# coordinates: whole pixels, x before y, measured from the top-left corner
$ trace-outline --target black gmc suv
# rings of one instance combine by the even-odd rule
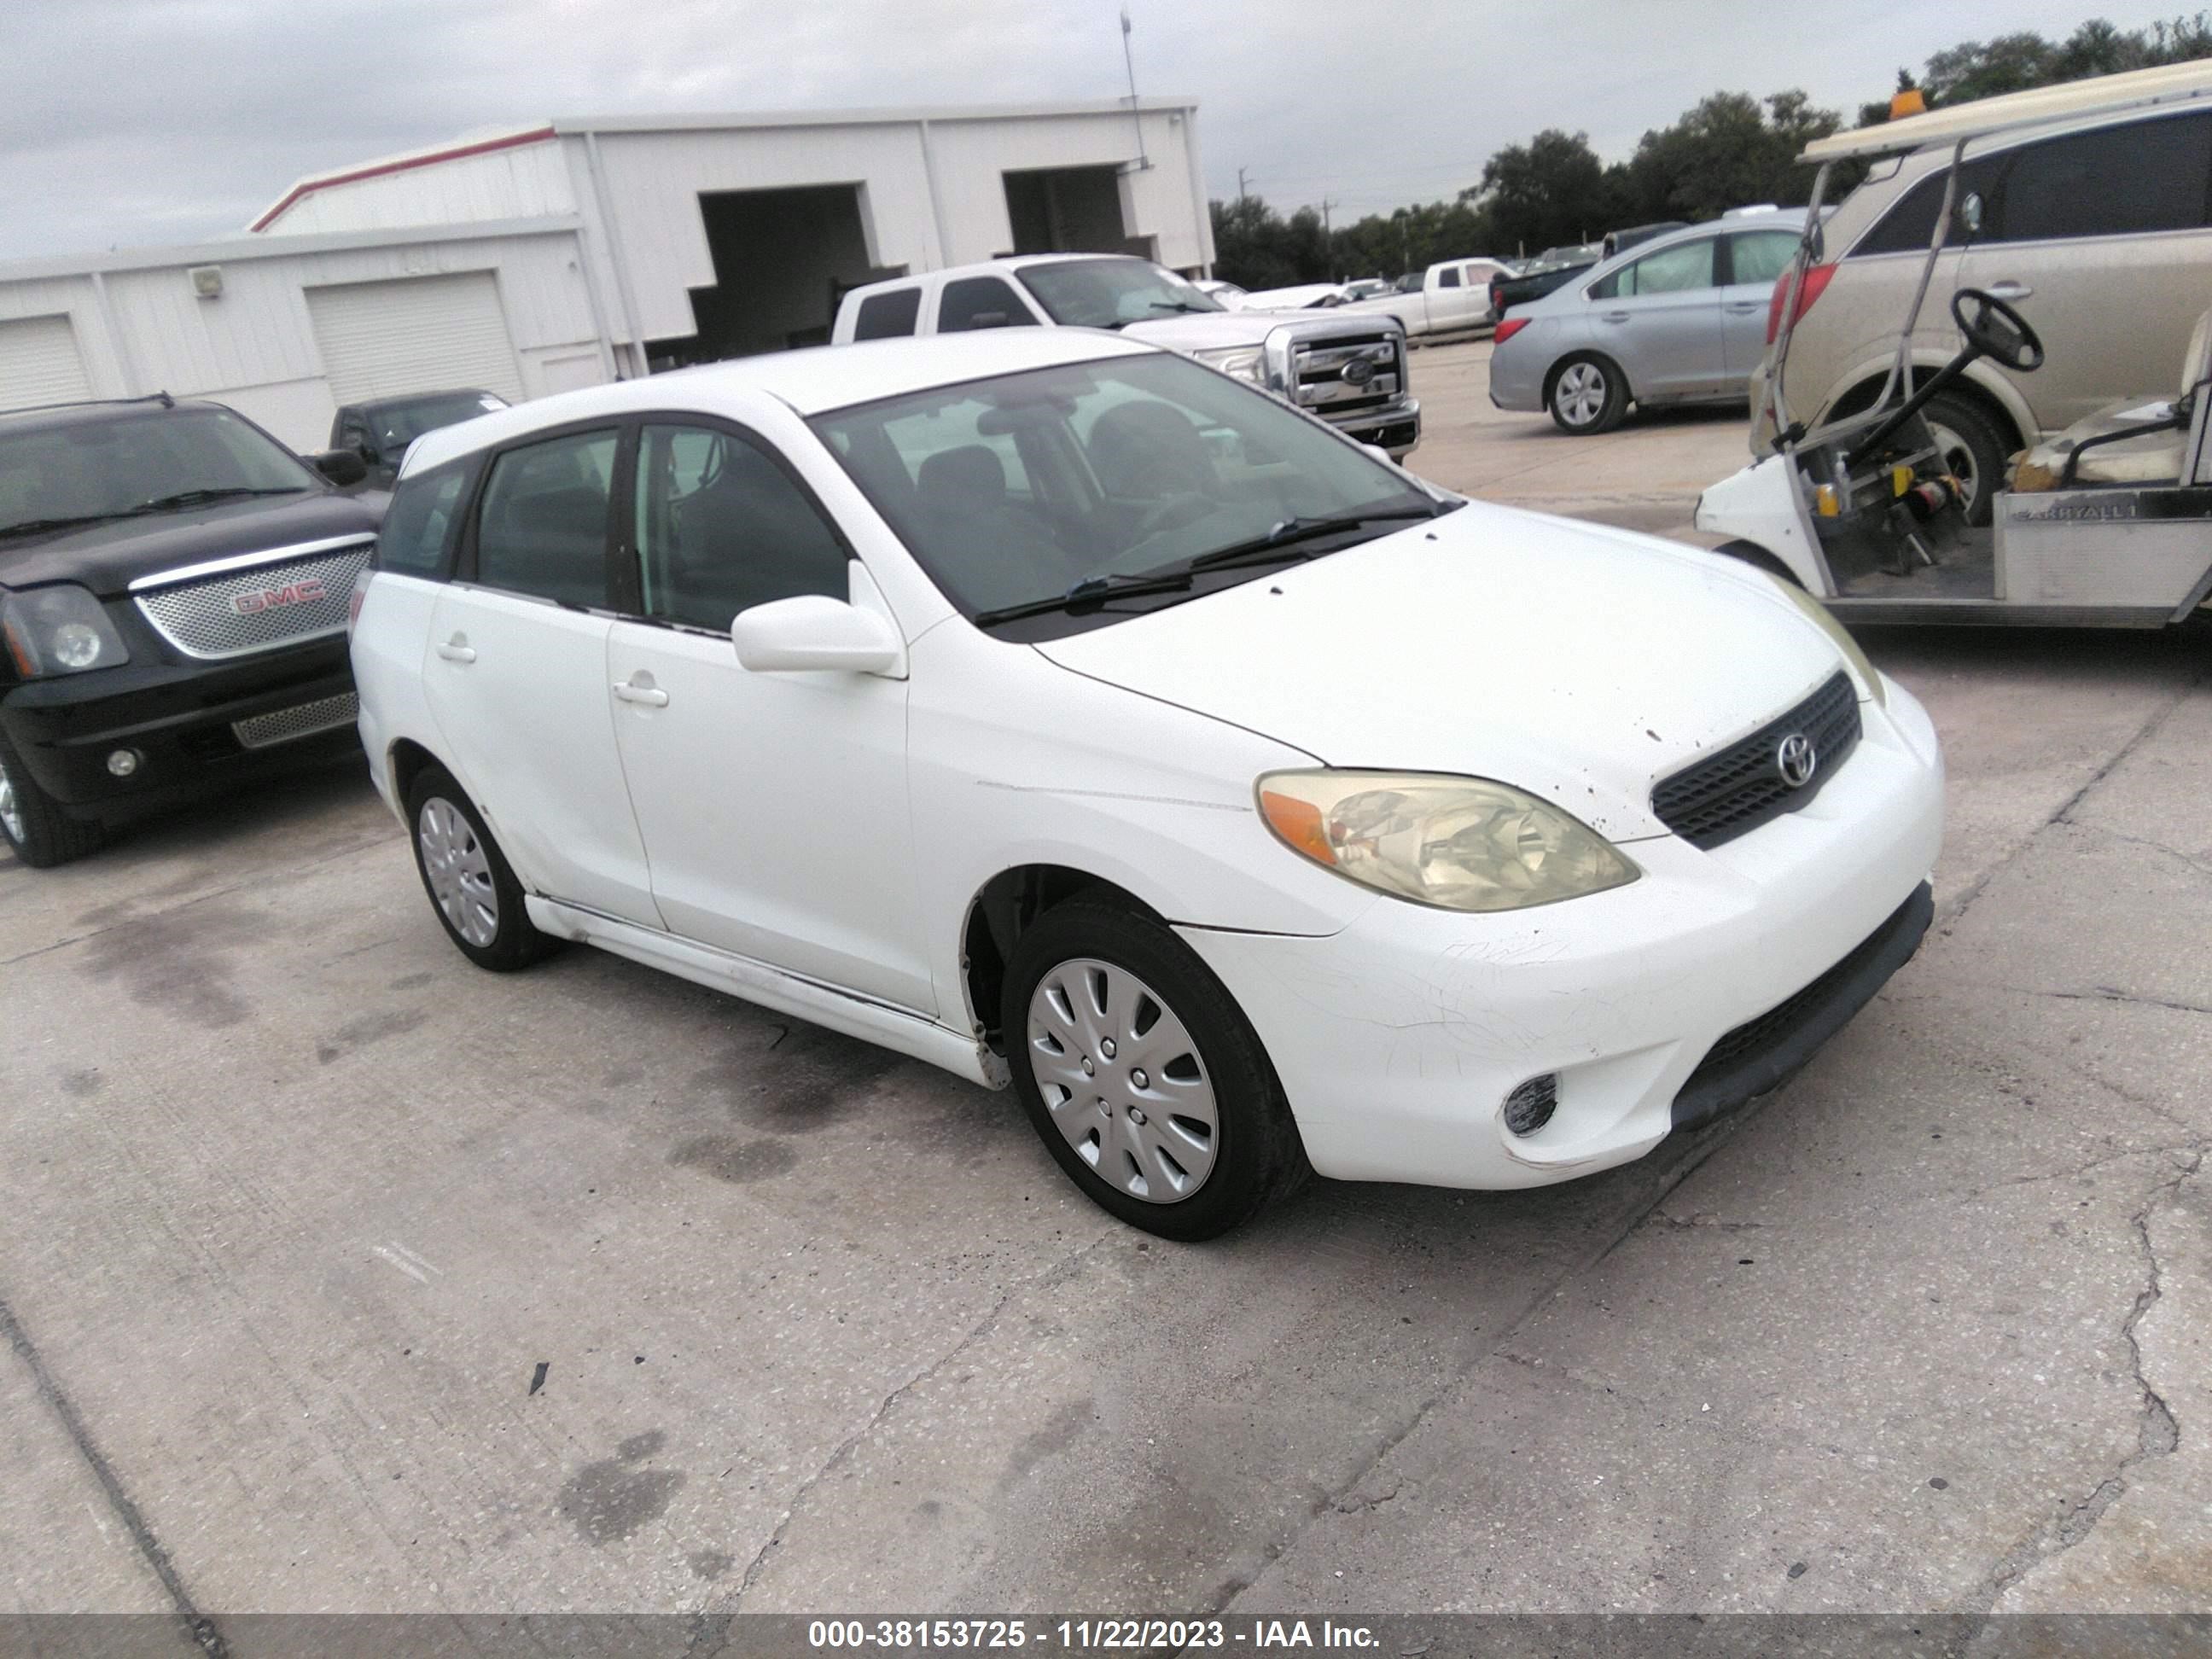
[[[135,402],[79,404],[0,415],[0,832],[25,864],[52,866],[94,849],[110,824],[185,799],[222,792],[247,775],[358,739],[344,627],[356,574],[368,564],[387,496],[338,493],[364,476],[357,456],[325,455],[312,467],[252,422],[222,405],[162,396]]]

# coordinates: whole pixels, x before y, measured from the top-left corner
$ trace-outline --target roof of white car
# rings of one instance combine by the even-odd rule
[[[1997,95],[1837,134],[1811,142],[1798,159],[1814,163],[1906,151],[1937,143],[1952,143],[2007,129],[2101,112],[2212,96],[2212,58],[2183,63]]]
[[[557,394],[425,434],[408,453],[410,472],[544,428],[647,410],[738,413],[745,394],[766,394],[805,416],[926,389],[1060,364],[1152,353],[1159,349],[1106,332],[1077,328],[1005,327],[930,337],[890,339],[762,355]]]

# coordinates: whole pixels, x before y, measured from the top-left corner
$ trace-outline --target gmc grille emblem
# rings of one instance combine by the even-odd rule
[[[267,611],[327,598],[327,589],[319,579],[309,578],[279,587],[241,592],[232,596],[230,603],[234,611],[240,616],[249,616]]]

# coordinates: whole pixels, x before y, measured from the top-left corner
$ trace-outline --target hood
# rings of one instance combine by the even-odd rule
[[[240,554],[376,530],[390,497],[378,491],[352,495],[319,492],[292,497],[246,498],[184,511],[108,521],[41,538],[0,543],[0,586],[17,588],[60,581],[78,582],[105,599],[122,593],[132,580],[160,572]]]
[[[1034,647],[1062,667],[1270,736],[1335,767],[1442,772],[1498,780],[1553,802],[1613,841],[1667,834],[1649,809],[1653,783],[1768,720],[1808,694],[1842,665],[1835,647],[1760,574],[1717,555],[1595,526],[1473,502],[1443,519],[1180,605]]]
[[[1118,333],[1182,353],[1259,345],[1278,330],[1287,330],[1302,338],[1352,335],[1372,337],[1376,323],[1371,316],[1352,313],[1350,307],[1311,310],[1272,311],[1262,310],[1182,314],[1129,323]]]

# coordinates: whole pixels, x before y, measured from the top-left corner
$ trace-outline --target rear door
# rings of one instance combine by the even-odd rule
[[[1796,230],[1764,229],[1730,234],[1723,239],[1720,306],[1724,369],[1731,389],[1743,388],[1763,359],[1765,349],[1765,326],[1775,282],[1790,264],[1802,238]]]
[[[562,431],[504,448],[493,457],[462,545],[456,578],[441,589],[432,613],[429,647],[422,671],[425,692],[448,762],[485,817],[527,890],[656,927],[642,840],[630,810],[609,706],[607,646],[611,623],[607,544],[620,433],[607,424]]]
[[[2212,112],[2199,111],[2120,124],[2023,145],[2007,156],[1984,214],[1984,231],[1963,261],[1962,284],[1986,289],[2015,305],[2042,338],[2047,360],[2039,371],[2012,376],[2045,431],[2062,428],[2115,399],[2151,392],[2172,396],[2190,332],[2212,292]]]
[[[1641,400],[1717,395],[1728,383],[1721,325],[1721,292],[1717,283],[1717,237],[1705,236],[1664,246],[1609,274],[1589,290],[1594,321],[1589,337],[1621,365],[1633,394]]]

